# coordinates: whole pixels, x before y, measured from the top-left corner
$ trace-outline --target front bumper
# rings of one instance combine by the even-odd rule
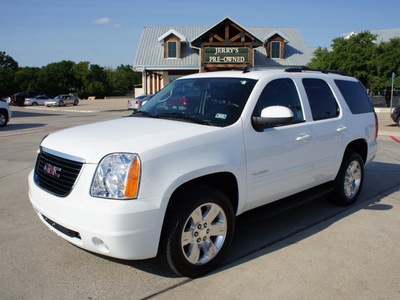
[[[29,198],[38,216],[47,227],[71,243],[86,250],[112,257],[123,259],[143,259],[155,257],[157,253],[164,213],[155,203],[161,203],[160,199],[134,200],[111,200],[91,197],[89,194],[90,180],[84,180],[85,176],[81,176],[79,182],[68,196],[63,198],[51,194],[36,185],[33,179],[33,170],[29,176]],[[85,171],[90,173],[95,166],[85,165]]]

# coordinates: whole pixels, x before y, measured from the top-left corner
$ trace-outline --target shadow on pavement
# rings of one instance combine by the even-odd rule
[[[31,117],[35,117],[52,116],[60,116],[63,114],[55,114],[51,113],[51,114],[39,112],[23,111],[13,111],[11,121],[15,118]]]
[[[392,175],[400,170],[400,165],[385,163],[374,163],[373,167],[368,167],[363,190],[361,196],[353,206],[341,207],[331,204],[327,197],[321,195],[327,192],[328,186],[324,186],[325,192],[321,192],[317,189],[311,198],[305,198],[303,193],[249,211],[237,217],[234,237],[227,256],[217,270],[204,276],[208,276],[247,262],[267,254],[281,249],[319,233],[338,221],[361,210],[368,209],[368,210],[385,211],[392,209],[392,206],[378,203],[387,195],[381,193],[392,189],[400,184],[400,178]],[[117,263],[123,264],[162,277],[175,278],[179,277],[164,268],[160,262],[156,259],[136,261],[126,261],[95,254],[95,255]],[[382,177],[381,172],[372,172],[381,169],[389,170],[377,183],[381,186],[368,189],[367,186],[373,186],[377,181],[376,177]]]

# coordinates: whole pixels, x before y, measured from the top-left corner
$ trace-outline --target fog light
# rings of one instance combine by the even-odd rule
[[[102,252],[104,253],[108,253],[109,252],[109,248],[108,247],[101,239],[95,237],[91,239],[93,240],[92,241],[96,248]]]

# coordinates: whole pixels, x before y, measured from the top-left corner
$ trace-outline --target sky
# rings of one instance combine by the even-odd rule
[[[105,67],[115,68],[120,65],[133,65],[143,27],[158,26],[211,26],[228,16],[243,27],[252,26],[281,27],[298,27],[307,46],[312,47],[330,47],[332,40],[346,32],[398,28],[400,27],[400,0],[349,0],[345,1],[339,0],[332,1],[320,0],[288,0],[282,1],[256,0],[204,1],[180,0],[167,1],[157,0],[23,0],[0,0],[0,51],[4,51],[18,62],[20,66],[41,67],[53,62],[68,60],[76,62],[86,61]]]

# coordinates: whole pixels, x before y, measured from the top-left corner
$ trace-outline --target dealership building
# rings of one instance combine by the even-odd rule
[[[153,94],[177,78],[186,75],[196,73],[249,67],[260,68],[283,68],[303,66],[310,62],[315,48],[307,47],[297,27],[246,27],[242,26],[230,18],[226,17],[214,25],[207,27],[198,26],[144,27],[133,66],[134,70],[142,73],[143,81],[142,88],[135,90],[136,96],[143,94]]]

